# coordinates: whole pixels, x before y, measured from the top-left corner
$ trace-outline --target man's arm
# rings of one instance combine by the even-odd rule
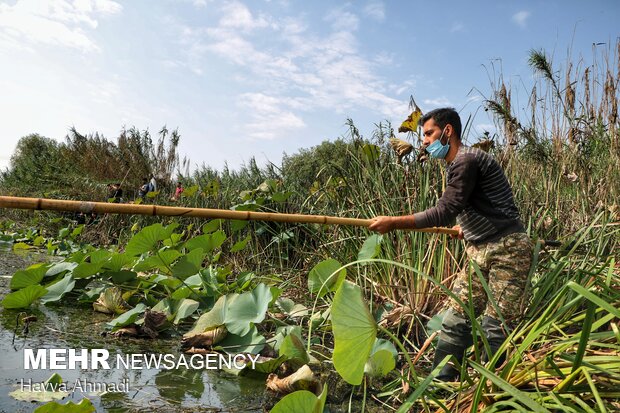
[[[406,216],[378,216],[372,219],[372,223],[369,227],[370,230],[383,234],[396,229],[415,229],[414,219],[414,215],[408,215]]]

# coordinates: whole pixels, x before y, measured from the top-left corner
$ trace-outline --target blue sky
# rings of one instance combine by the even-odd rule
[[[492,122],[481,108],[483,96],[490,96],[490,82],[500,71],[516,97],[533,79],[526,62],[530,48],[545,49],[559,65],[565,63],[569,48],[573,57],[591,61],[593,43],[614,44],[619,35],[620,1],[385,1],[189,0],[0,0],[0,166],[5,168],[19,138],[33,132],[61,141],[73,125],[82,133],[99,132],[112,140],[124,126],[157,131],[164,125],[181,131],[181,152],[195,165],[204,163],[218,169],[226,162],[234,168],[254,156],[260,164],[280,161],[283,152],[290,153],[346,134],[346,118],[351,118],[364,136],[371,136],[375,123],[387,120],[397,127],[407,116],[410,94],[424,111],[447,105],[456,107],[464,117],[474,113],[474,134],[493,129]]]

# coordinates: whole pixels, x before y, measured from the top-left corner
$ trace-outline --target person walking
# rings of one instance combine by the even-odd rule
[[[473,308],[476,317],[482,315],[481,327],[488,341],[491,353],[486,355],[489,360],[499,349],[524,312],[527,301],[526,293],[528,276],[532,260],[532,242],[526,233],[513,197],[512,190],[500,165],[492,156],[481,150],[464,145],[461,139],[462,126],[458,113],[452,108],[440,108],[429,112],[420,119],[423,130],[423,142],[430,157],[445,160],[447,167],[447,180],[446,189],[435,206],[423,211],[404,216],[376,216],[368,229],[381,233],[397,229],[417,229],[429,227],[450,225],[456,220],[459,233],[458,238],[466,240],[466,252],[470,262],[456,277],[452,290],[458,301],[450,297],[444,317],[433,363],[434,368],[449,355],[462,364],[467,348],[473,344],[471,322],[463,305]],[[447,363],[435,378],[442,381],[452,381],[459,378],[459,370],[453,363]],[[472,261],[477,264],[491,292],[493,303],[489,300],[478,276],[471,268]],[[496,364],[501,365],[505,357],[503,353]]]

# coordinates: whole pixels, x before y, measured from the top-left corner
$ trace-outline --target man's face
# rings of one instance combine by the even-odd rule
[[[442,130],[435,122],[432,118],[428,120],[423,124],[423,146],[427,146],[440,138],[442,134]],[[445,137],[443,143],[445,143]]]

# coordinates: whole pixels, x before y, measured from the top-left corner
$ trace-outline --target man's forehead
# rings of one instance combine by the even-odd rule
[[[434,128],[434,127],[438,127],[433,118],[429,118],[422,126],[424,130],[428,130]]]

